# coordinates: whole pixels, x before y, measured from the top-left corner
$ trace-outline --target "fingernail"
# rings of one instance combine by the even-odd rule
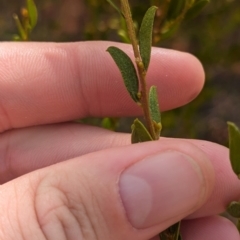
[[[155,155],[151,156],[131,166],[122,173],[119,183],[119,189],[123,204],[128,218],[131,224],[136,228],[145,228],[159,224],[174,217],[188,212],[197,207],[204,197],[205,189],[204,179],[199,166],[192,158],[180,152],[174,151],[168,151]]]

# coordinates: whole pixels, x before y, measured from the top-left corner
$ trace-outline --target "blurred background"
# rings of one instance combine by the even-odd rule
[[[181,25],[173,30],[159,42],[156,41],[154,45],[189,52],[195,55],[202,63],[205,69],[206,75],[206,83],[204,88],[200,95],[191,103],[183,107],[162,114],[163,128],[163,136],[173,137],[196,138],[208,140],[222,144],[227,146],[228,140],[226,121],[233,121],[240,127],[240,0],[212,0],[198,16],[190,20],[184,20]],[[36,27],[31,34],[31,41],[52,41],[59,42],[93,40],[106,40],[121,41],[117,30],[122,27],[122,23],[117,12],[104,0],[35,0],[39,14],[39,19]],[[13,13],[20,14],[20,8],[26,5],[24,0],[0,0],[0,41],[11,41],[17,32],[16,26],[12,16]],[[147,8],[154,3],[161,2],[161,0],[146,0],[144,1],[130,0],[133,10],[133,16],[136,21],[136,25],[139,25],[142,17]],[[120,119],[118,124],[117,131],[130,131],[130,120],[126,119]],[[87,122],[92,123],[100,123],[100,119],[88,119]],[[183,71],[187,71],[187,67]]]

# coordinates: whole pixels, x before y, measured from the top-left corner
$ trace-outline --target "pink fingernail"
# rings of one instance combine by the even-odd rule
[[[146,228],[155,225],[184,213],[196,207],[204,196],[205,190],[204,178],[198,165],[192,158],[182,153],[174,151],[167,151],[156,155],[151,156],[131,166],[122,173],[119,184],[121,198],[126,211],[127,216],[132,225],[137,228]]]

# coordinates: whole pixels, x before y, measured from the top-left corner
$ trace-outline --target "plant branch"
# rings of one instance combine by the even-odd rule
[[[141,95],[140,99],[141,105],[143,109],[144,115],[147,125],[147,127],[153,139],[153,140],[157,140],[159,136],[156,136],[153,123],[151,117],[149,108],[148,91],[147,85],[146,82],[146,70],[145,70],[139,50],[138,43],[135,30],[129,3],[128,0],[121,0],[121,3],[122,11],[126,21],[127,29],[128,33],[133,49],[136,63],[139,77],[139,79],[141,86]]]

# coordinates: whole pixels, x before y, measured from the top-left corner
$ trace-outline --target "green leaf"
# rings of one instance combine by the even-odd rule
[[[160,134],[162,127],[161,120],[161,116],[158,99],[157,90],[156,86],[152,86],[150,89],[149,94],[149,106],[151,118],[152,119],[155,132],[156,139],[159,139]]]
[[[230,157],[232,168],[235,174],[240,178],[240,132],[236,125],[234,123],[230,122],[228,122],[229,141]]]
[[[153,141],[153,140],[150,134],[144,125],[139,119],[135,119],[133,124],[132,125],[132,129],[131,142],[134,143],[144,142],[149,141]]]
[[[25,41],[26,39],[27,41],[27,34],[24,29],[17,15],[15,14],[13,14],[13,18],[15,21],[16,25],[18,29],[18,30],[21,40]]]
[[[176,32],[179,26],[179,23],[175,21],[174,23],[168,24],[171,22],[165,22],[165,23],[162,28],[161,31],[161,39],[164,40],[169,38],[173,36]]]
[[[227,206],[227,211],[232,217],[236,218],[240,218],[240,202],[233,201],[233,203],[232,201],[228,207]]]
[[[149,93],[149,102],[150,112],[152,120],[156,122],[157,123],[161,123],[161,116],[160,112],[158,99],[157,88],[156,86],[151,86]]]
[[[131,43],[131,41],[128,35],[128,33],[126,21],[124,18],[120,18],[120,26],[118,31],[118,35],[119,35],[122,41],[122,42],[127,43]]]
[[[151,52],[152,40],[152,36],[154,20],[155,15],[157,8],[158,7],[153,6],[149,8],[145,14],[144,18],[143,18],[139,32],[139,47],[140,53],[144,66],[145,70],[147,70],[150,62]]]
[[[168,20],[176,19],[180,14],[181,16],[183,9],[184,11],[185,5],[186,7],[187,0],[171,0],[170,3],[168,12],[167,17]]]
[[[124,16],[122,12],[112,0],[107,0],[107,2],[120,14],[123,18]]]
[[[38,17],[38,13],[37,8],[34,2],[34,0],[27,0],[27,8],[29,16],[30,24],[32,30],[35,26],[36,26]]]
[[[137,75],[136,70],[131,60],[126,53],[124,53],[121,49],[111,46],[113,47],[109,47],[107,50],[110,54],[114,60],[119,69],[121,73],[126,87],[130,95],[135,102],[139,102],[138,92],[139,90],[139,83]]]
[[[101,124],[102,127],[109,130],[115,131],[117,127],[119,120],[118,122],[118,118],[112,118],[106,117],[102,119]]]
[[[196,2],[187,12],[185,16],[185,19],[189,20],[197,16],[202,10],[210,1],[211,0],[198,0],[200,1],[196,1]]]
[[[130,43],[131,42],[126,31],[122,29],[119,29],[121,30],[117,30],[119,31],[117,32],[123,43]]]
[[[14,34],[12,38],[13,38],[13,41],[21,41],[21,37],[17,34]]]

